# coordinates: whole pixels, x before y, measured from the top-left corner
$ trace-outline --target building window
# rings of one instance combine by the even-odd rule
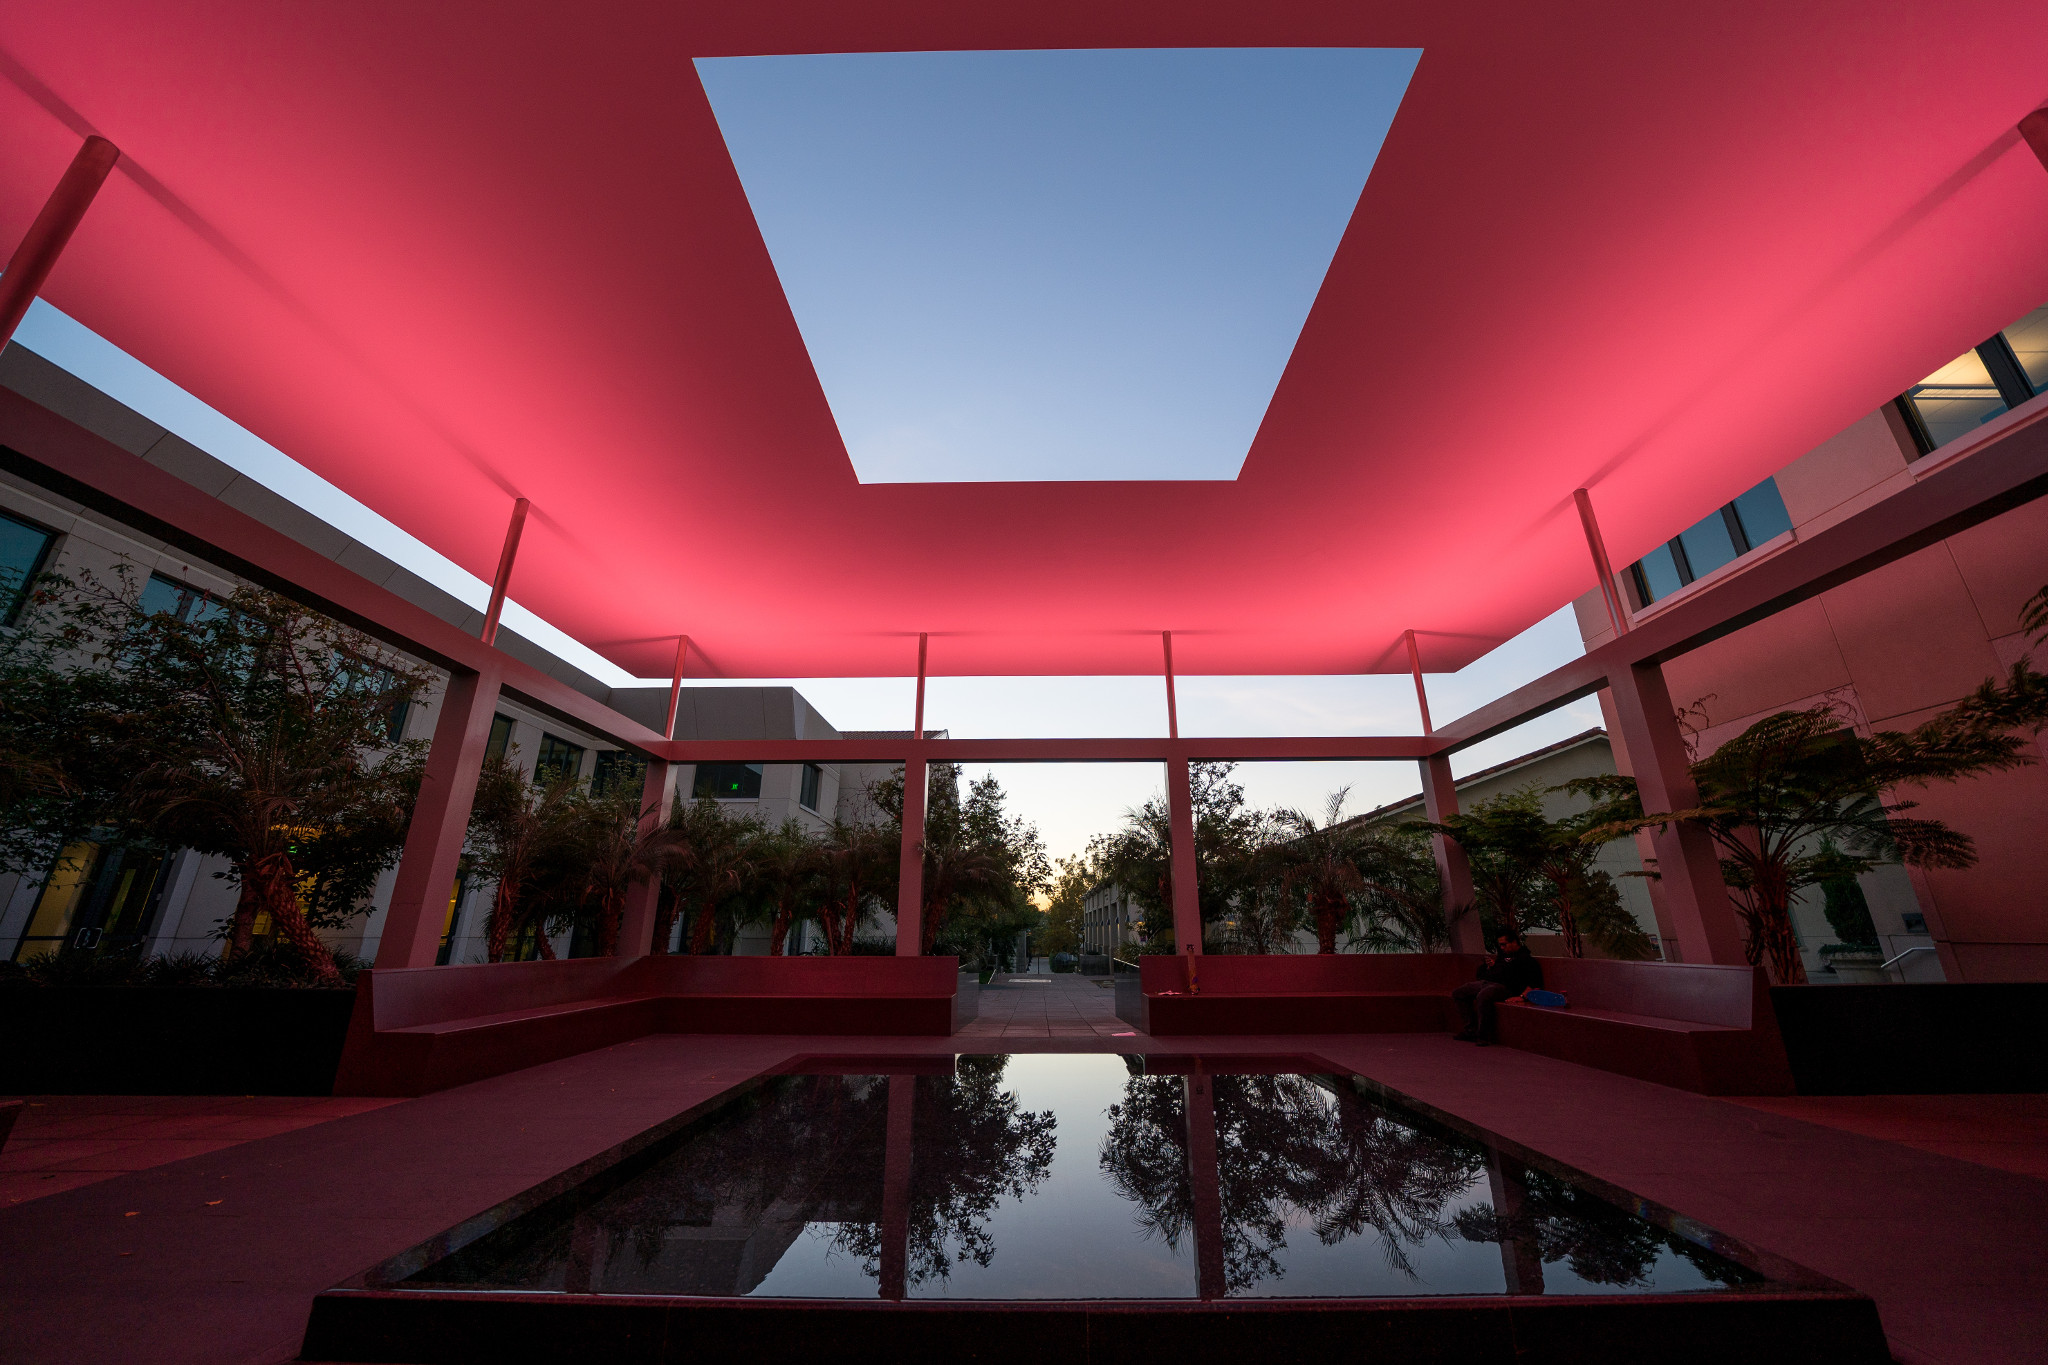
[[[159,574],[152,574],[144,586],[140,598],[141,609],[150,614],[168,614],[183,622],[201,623],[215,619],[225,614],[227,609],[214,594]]]
[[[506,756],[510,743],[515,722],[512,718],[501,714],[494,715],[486,749],[486,756],[490,759],[503,760]]]
[[[0,626],[12,626],[26,601],[32,584],[45,567],[56,537],[54,533],[6,515],[0,515]]]
[[[436,965],[446,965],[450,962],[456,939],[460,908],[468,886],[469,872],[464,869],[459,871],[452,888],[443,932],[437,950]]]
[[[592,791],[594,795],[605,796],[617,791],[639,792],[644,783],[647,760],[638,754],[624,750],[607,750],[598,752],[593,768]]]
[[[818,810],[823,774],[822,769],[819,765],[807,764],[802,765],[799,800],[802,807],[814,812]]]
[[[161,851],[138,844],[81,840],[65,846],[51,866],[29,921],[15,947],[16,961],[65,950],[139,949],[150,931],[159,908],[167,860]]]
[[[1935,371],[1894,401],[1922,456],[1929,454],[2048,388],[2048,305],[2034,310],[2010,327]]]
[[[575,777],[580,775],[585,748],[553,735],[544,733],[540,743],[536,765],[536,777],[544,783],[560,777]]]
[[[692,794],[697,798],[736,799],[756,799],[760,796],[763,768],[761,764],[701,764],[696,767]]]
[[[1641,609],[1725,565],[1791,529],[1790,518],[1773,479],[1766,480],[1630,566],[1625,574]]]

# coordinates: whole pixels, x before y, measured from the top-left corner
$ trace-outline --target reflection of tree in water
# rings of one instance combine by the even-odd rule
[[[644,1270],[663,1255],[671,1229],[723,1227],[746,1229],[774,1223],[792,1228],[810,1221],[872,1220],[880,1217],[880,1184],[885,1155],[888,1080],[880,1076],[789,1076],[736,1103],[736,1112],[621,1189],[595,1211],[611,1238],[613,1255],[630,1242]],[[695,1292],[745,1292],[751,1284]]]
[[[1667,1232],[1598,1197],[1544,1171],[1511,1167],[1523,1190],[1520,1209],[1512,1216],[1501,1215],[1491,1204],[1461,1210],[1453,1220],[1461,1236],[1476,1242],[1519,1242],[1536,1251],[1546,1265],[1564,1260],[1572,1273],[1585,1283],[1639,1287],[1667,1248],[1693,1264],[1709,1283],[1733,1283],[1754,1278],[1714,1253]]]
[[[1443,1208],[1484,1170],[1479,1148],[1403,1124],[1342,1086],[1334,1092],[1301,1075],[1213,1076],[1223,1259],[1227,1292],[1241,1292],[1283,1273],[1277,1253],[1284,1248],[1291,1211],[1328,1245],[1374,1230],[1390,1266],[1412,1275],[1408,1252],[1428,1238],[1450,1235]],[[1140,1224],[1177,1251],[1193,1217],[1183,1079],[1171,1076],[1133,1076],[1127,1083],[1124,1101],[1109,1108],[1111,1124],[1100,1153],[1101,1168],[1118,1192],[1138,1205]]]
[[[912,1286],[949,1276],[952,1268],[963,1261],[987,1267],[997,1250],[986,1223],[1004,1199],[1024,1199],[1048,1176],[1056,1145],[1054,1112],[1028,1112],[1001,1083],[1008,1057],[995,1055],[959,1057],[956,1076],[918,1078],[914,1108],[915,1156],[911,1164],[907,1282]],[[881,1231],[879,1223],[857,1223],[842,1227],[836,1244],[863,1259],[869,1274],[878,1271]]]
[[[752,1292],[811,1224],[836,1224],[831,1248],[860,1258],[866,1275],[878,1277],[884,1219],[890,1077],[810,1075],[782,1077],[737,1098],[668,1151],[625,1162],[549,1217],[521,1220],[434,1267],[434,1281],[593,1291],[734,1295]],[[985,1223],[1003,1199],[1027,1196],[1048,1174],[1056,1142],[1054,1114],[1025,1112],[1001,1084],[1006,1057],[962,1057],[957,1076],[915,1077],[914,1144],[908,1205],[910,1283],[945,1277],[962,1260],[986,1266],[996,1251]]]

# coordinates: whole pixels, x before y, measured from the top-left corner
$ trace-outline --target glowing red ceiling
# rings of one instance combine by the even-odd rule
[[[0,244],[16,241],[85,131],[107,135],[127,154],[51,281],[50,301],[480,575],[490,574],[513,496],[534,501],[512,595],[638,675],[666,675],[679,631],[702,645],[692,671],[734,676],[903,674],[914,669],[916,631],[930,631],[935,674],[1154,672],[1165,628],[1187,673],[1398,671],[1400,632],[1420,631],[1430,668],[1457,668],[1591,585],[1570,493],[1591,485],[1617,560],[1632,559],[2048,297],[2048,174],[2011,130],[2048,96],[2048,7],[2004,3],[1663,5],[1450,0],[1202,6],[1149,2],[654,4],[14,0],[0,47]],[[692,56],[877,50],[1233,46],[1420,46],[1421,64],[1240,478],[1234,483],[858,485],[691,64]]]

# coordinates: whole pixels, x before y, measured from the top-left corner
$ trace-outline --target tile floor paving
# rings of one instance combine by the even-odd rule
[[[0,1153],[0,1207],[18,1204],[87,1185],[394,1104],[401,1100],[317,1097],[117,1096],[59,1096],[23,1096],[24,1106]]]
[[[1115,1022],[1107,990],[1083,977],[990,988],[980,1020],[950,1039],[658,1035],[412,1100],[323,1119],[308,1101],[166,1100],[145,1115],[119,1099],[43,1117],[61,1142],[227,1142],[210,1136],[132,1138],[100,1119],[298,1119],[306,1126],[126,1173],[92,1173],[95,1183],[0,1209],[0,1351],[4,1360],[212,1365],[274,1365],[295,1358],[312,1294],[760,1071],[799,1056],[1163,1050]],[[1897,1357],[1908,1365],[2015,1365],[2048,1361],[2048,1261],[2038,1255],[2040,1209],[2048,1206],[2048,1181],[1822,1121],[1699,1096],[1504,1048],[1479,1051],[1434,1035],[1175,1038],[1172,1053],[1321,1056],[1874,1295]],[[2038,1109],[2015,1103],[2001,1133],[2031,1124]],[[1950,1118],[1946,1138],[1966,1132],[1968,1118]],[[111,1162],[119,1149],[71,1159]]]
[[[992,1038],[1023,1039],[1135,1037],[1134,1027],[1116,1018],[1111,978],[1064,973],[999,975],[980,991],[979,1016],[962,1029],[959,1037],[980,1040]]]

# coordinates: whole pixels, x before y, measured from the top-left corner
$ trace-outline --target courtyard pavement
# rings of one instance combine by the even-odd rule
[[[1875,1136],[1745,1103],[1708,1098],[1505,1048],[1478,1050],[1434,1034],[1156,1039],[1118,1035],[1103,987],[1064,976],[1036,984],[1009,981],[985,993],[982,1018],[958,1037],[929,1039],[660,1035],[107,1178],[0,1210],[0,1358],[8,1361],[274,1365],[295,1358],[312,1295],[741,1081],[797,1056],[1122,1050],[1212,1056],[1301,1053],[1361,1074],[1864,1291],[1876,1300],[1895,1355],[1906,1365],[2010,1365],[2048,1361],[2048,1259],[2039,1252],[2048,1181],[1926,1149]]]

